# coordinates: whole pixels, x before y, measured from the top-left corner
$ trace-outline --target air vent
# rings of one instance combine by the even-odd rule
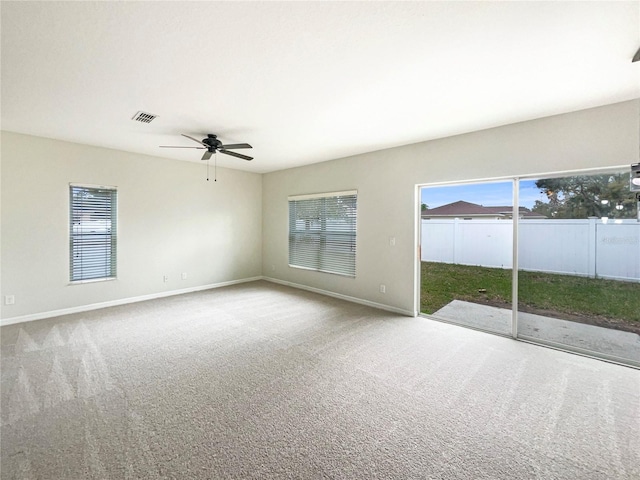
[[[139,110],[132,118],[132,120],[138,121],[144,123],[149,123],[157,117],[157,116],[152,114],[140,111]]]

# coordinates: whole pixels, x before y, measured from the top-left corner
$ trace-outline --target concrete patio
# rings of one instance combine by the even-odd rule
[[[518,312],[518,331],[520,336],[574,347],[599,353],[640,364],[640,335],[632,333],[527,313]],[[437,318],[463,325],[506,335],[511,335],[511,310],[457,300],[454,300],[433,314]]]

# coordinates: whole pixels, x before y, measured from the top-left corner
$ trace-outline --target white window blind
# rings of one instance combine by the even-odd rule
[[[70,189],[70,281],[75,282],[114,278],[116,277],[117,254],[117,190],[113,187],[98,187],[75,185],[71,184]]]
[[[306,195],[289,197],[289,266],[355,277],[357,198],[357,191],[350,191],[311,195]]]

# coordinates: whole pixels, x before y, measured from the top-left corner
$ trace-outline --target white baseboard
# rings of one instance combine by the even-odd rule
[[[115,306],[177,295],[217,288],[264,279],[261,275],[254,277],[193,287],[177,290],[161,292],[140,296],[114,300],[86,305],[26,315],[0,319],[0,326],[26,322],[88,311]]]
[[[411,311],[354,297],[317,288],[264,276],[257,276],[248,278],[169,291],[161,292],[140,296],[114,300],[86,305],[20,316],[0,319],[0,326],[10,325],[49,318],[105,308],[183,294],[217,288],[259,280],[263,280],[304,290],[383,310],[407,316],[415,317],[416,313]]]
[[[333,292],[317,288],[291,282],[285,281],[270,277],[263,276],[262,278],[266,281],[304,290],[348,301],[399,314],[412,317],[416,317],[417,313],[412,311],[399,308],[359,298]]]

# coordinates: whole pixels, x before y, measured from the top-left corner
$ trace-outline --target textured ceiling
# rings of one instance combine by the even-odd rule
[[[224,143],[251,142],[252,163],[219,154],[219,165],[259,172],[272,171],[640,97],[640,63],[630,63],[640,44],[640,2],[74,2],[2,2],[2,129],[175,159],[199,161],[202,151],[158,149],[158,145],[194,145],[179,133],[200,137],[216,132]],[[130,119],[139,109],[159,116],[148,125]]]

